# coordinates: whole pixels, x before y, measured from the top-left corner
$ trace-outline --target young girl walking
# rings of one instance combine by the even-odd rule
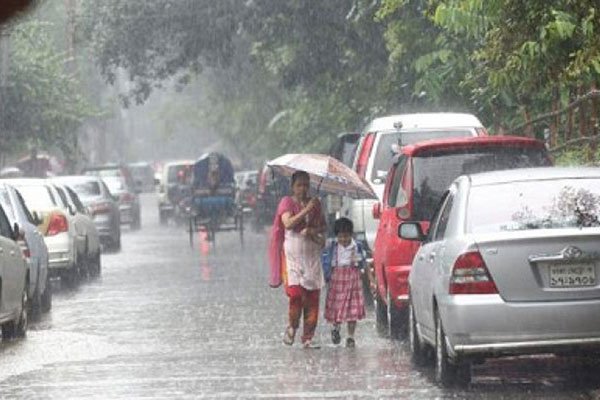
[[[347,322],[347,332],[346,347],[353,348],[356,343],[354,338],[357,322],[365,317],[365,310],[361,275],[364,271],[366,262],[361,246],[353,239],[353,222],[346,218],[339,218],[334,224],[335,241],[328,248],[328,261],[330,265],[330,272],[325,266],[325,276],[330,275],[329,286],[326,299],[325,318],[333,327],[331,333],[332,342],[338,345],[341,341],[340,328],[342,323]]]

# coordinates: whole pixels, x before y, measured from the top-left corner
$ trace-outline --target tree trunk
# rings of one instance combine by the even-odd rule
[[[573,108],[569,108],[567,112],[567,127],[566,131],[565,142],[570,140],[571,139],[573,135],[574,121]],[[571,86],[569,89],[568,101],[568,105],[570,105],[575,99],[575,91]]]
[[[528,137],[534,137],[533,132],[533,127],[530,122],[531,121],[531,117],[530,113],[527,108],[528,107],[524,107],[523,110],[523,115],[525,122],[525,135]]]
[[[586,111],[586,107],[585,102],[581,102],[579,106],[578,107],[578,111],[579,133],[579,137],[583,137],[586,136],[586,117],[585,119]],[[580,85],[578,89],[578,95],[580,96],[584,96],[585,94],[585,90],[583,85]]]
[[[591,111],[589,114],[589,123],[588,134],[591,136],[596,137],[598,133],[597,120],[597,98],[593,96],[590,101],[590,105]],[[597,148],[597,141],[595,140],[590,143],[589,150],[589,161],[594,162],[596,158]],[[592,82],[591,89],[593,92],[596,88],[596,84]]]
[[[550,135],[549,146],[552,147],[556,146],[558,142],[558,131],[560,124],[560,117],[558,114],[551,120],[550,127]],[[560,97],[560,91],[557,85],[552,91],[552,112],[556,114],[559,109]]]

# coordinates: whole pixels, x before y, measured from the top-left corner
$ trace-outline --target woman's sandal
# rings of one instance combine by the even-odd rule
[[[294,341],[295,331],[291,326],[288,326],[285,331],[283,339],[283,343],[289,346],[293,345]]]

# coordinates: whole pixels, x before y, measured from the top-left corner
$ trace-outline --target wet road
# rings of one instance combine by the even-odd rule
[[[411,366],[405,344],[378,338],[375,333],[372,313],[358,328],[356,349],[331,346],[327,327],[322,323],[317,330],[322,349],[305,350],[296,345],[290,349],[281,345],[281,336],[286,323],[286,299],[281,291],[269,289],[266,284],[265,235],[247,232],[245,249],[241,252],[236,233],[225,233],[219,236],[216,250],[197,240],[192,250],[182,227],[159,228],[155,196],[148,195],[143,198],[143,229],[138,232],[124,232],[122,253],[104,255],[102,277],[72,290],[61,290],[58,281],[52,312],[33,325],[26,339],[0,344],[0,393],[2,398],[55,399],[156,399],[217,397],[222,398],[368,398],[438,399],[600,399],[600,366],[577,359],[533,358],[487,363],[475,369],[473,385],[465,389],[444,390],[436,387],[428,370],[416,370]]]

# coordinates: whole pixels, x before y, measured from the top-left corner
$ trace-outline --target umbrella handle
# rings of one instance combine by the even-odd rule
[[[322,183],[324,179],[324,177],[321,177],[321,179],[317,187],[317,196],[320,192],[320,188]]]

